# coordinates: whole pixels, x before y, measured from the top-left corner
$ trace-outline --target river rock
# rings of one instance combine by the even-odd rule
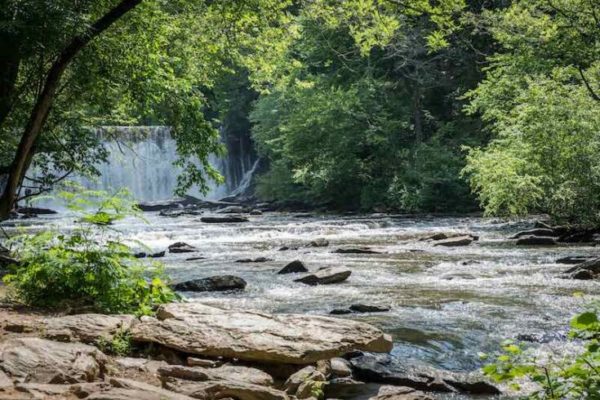
[[[366,247],[349,247],[345,248],[339,248],[333,251],[333,253],[346,254],[380,254],[380,252],[370,249],[372,248]]]
[[[172,288],[177,291],[190,291],[195,292],[218,291],[243,290],[247,285],[246,281],[239,277],[231,275],[222,275],[218,276],[214,276],[206,278],[196,279],[182,282],[172,285]]]
[[[203,260],[207,258],[202,256],[198,256],[196,257],[190,257],[185,259],[186,262],[195,261]]]
[[[352,312],[351,310],[347,309],[332,309],[329,314],[332,315],[342,315],[351,314]]]
[[[320,391],[323,387],[327,379],[323,374],[323,373],[317,370],[312,372],[298,387],[294,395],[299,399],[306,399],[314,397],[314,393]]]
[[[558,236],[553,229],[541,228],[535,228],[537,229],[533,229],[519,232],[512,236],[510,239],[516,239],[520,238],[524,236],[532,236],[547,237],[551,237]]]
[[[274,382],[272,377],[266,373],[258,369],[241,366],[225,365],[216,368],[190,367],[174,365],[169,365],[158,368],[158,374],[162,377],[169,377],[187,380],[197,381],[218,380],[231,380],[259,385],[272,386]]]
[[[19,214],[34,215],[53,215],[59,213],[56,211],[51,209],[38,207],[20,207],[16,210]]]
[[[501,394],[500,390],[477,374],[454,373],[440,370],[425,366],[416,367],[403,365],[389,355],[373,354],[364,354],[350,360],[355,378],[363,381],[411,387],[418,390],[444,392],[457,392],[475,394]]]
[[[296,246],[289,246],[285,245],[281,247],[280,246],[279,251],[298,250],[298,247]]]
[[[145,383],[123,378],[111,378],[109,383],[113,386],[108,390],[94,393],[85,399],[90,400],[131,400],[135,399],[144,400],[191,400],[194,398]]]
[[[265,386],[232,380],[199,381],[191,381],[167,377],[162,380],[164,388],[198,399],[207,400],[229,399],[246,400],[288,400],[288,396],[284,392]]]
[[[331,366],[331,371],[333,376],[337,378],[343,378],[352,376],[352,372],[351,365],[349,361],[343,358],[335,357],[330,360]]]
[[[291,375],[285,382],[283,386],[283,390],[284,390],[289,394],[295,394],[301,384],[307,380],[312,374],[316,372],[316,368],[311,365],[303,368]]]
[[[0,344],[0,366],[4,372],[14,378],[26,380],[35,383],[63,383],[90,382],[102,377],[107,357],[95,347],[79,343],[64,343],[31,337],[26,338],[9,339]]]
[[[201,216],[200,221],[204,223],[236,223],[249,222],[248,218],[241,216],[236,215],[232,215],[230,216],[210,216],[202,217]]]
[[[306,365],[321,360],[343,355],[356,350],[362,350],[376,352],[389,352],[392,347],[391,338],[373,326],[359,322],[312,315],[278,314],[274,315],[252,311],[226,310],[197,303],[180,303],[161,306],[158,311],[158,319],[146,318],[132,327],[131,334],[134,341],[155,343],[190,354],[212,357],[236,358],[242,360],[270,363]]]
[[[215,368],[221,365],[222,363],[221,361],[206,359],[195,357],[188,357],[186,361],[188,366],[192,366],[192,367],[196,366],[208,368]]]
[[[258,209],[254,209],[250,211],[249,214],[254,216],[258,216],[263,215],[263,211],[262,211]]]
[[[369,400],[434,400],[434,398],[430,396],[425,393],[414,389],[409,387],[399,386],[382,386],[379,390],[377,395],[373,397],[369,398]]]
[[[298,279],[296,279],[293,281],[303,283],[309,285],[319,285],[340,283],[348,279],[351,274],[351,271],[345,268],[339,267],[331,267],[322,269]]]
[[[302,262],[298,260],[295,260],[288,264],[278,272],[278,274],[282,274],[299,273],[308,272],[308,270]]]
[[[516,245],[537,246],[549,246],[557,244],[556,239],[552,237],[542,236],[535,236],[529,235],[531,236],[523,236],[516,240]]]
[[[318,238],[308,243],[307,247],[325,247],[329,246],[329,241],[323,238]]]
[[[568,256],[566,257],[560,258],[555,261],[555,263],[560,264],[565,264],[574,265],[583,263],[592,259],[591,257],[581,256]]]
[[[93,314],[78,314],[44,319],[39,322],[37,328],[41,331],[43,336],[47,338],[60,338],[61,340],[76,341],[87,343],[94,343],[101,339],[111,341],[115,335],[121,331],[126,331],[130,329],[136,319],[133,315],[115,315]]]
[[[263,257],[256,257],[258,258],[250,259],[252,258],[241,259],[234,261],[237,263],[260,263],[272,261],[274,260],[269,258]]]
[[[457,237],[452,237],[447,239],[439,240],[435,241],[434,246],[454,247],[463,246],[467,246],[471,244],[474,240],[472,236],[455,236]]]
[[[169,252],[172,253],[188,253],[197,251],[197,248],[186,243],[182,242],[177,242],[173,244],[171,244],[168,248]]]
[[[135,254],[134,256],[137,258],[161,258],[165,256],[166,252],[164,251],[159,251],[161,252],[152,253],[148,254],[144,252],[140,252]]]
[[[248,210],[245,207],[241,206],[230,206],[223,208],[216,211],[216,213],[221,214],[237,214],[244,213]]]
[[[598,278],[600,275],[600,258],[596,258],[577,265],[569,269],[564,273],[568,278],[582,280],[588,280]]]
[[[358,304],[354,304],[349,307],[350,310],[354,312],[361,313],[383,312],[391,311],[389,307],[378,306],[374,305]]]

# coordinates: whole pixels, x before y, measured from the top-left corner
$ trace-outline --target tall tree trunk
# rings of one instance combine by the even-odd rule
[[[26,172],[33,154],[33,147],[45,124],[61,79],[64,72],[78,53],[92,40],[107,29],[124,15],[142,2],[142,0],[122,0],[121,2],[88,28],[86,32],[80,36],[75,37],[63,50],[48,72],[43,88],[31,112],[29,120],[23,133],[13,161],[9,169],[8,177],[0,201],[0,220],[6,219],[14,206],[18,190]]]

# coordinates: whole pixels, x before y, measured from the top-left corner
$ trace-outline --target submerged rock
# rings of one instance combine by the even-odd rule
[[[352,312],[351,310],[347,309],[332,309],[329,314],[334,315],[342,315],[351,314]]]
[[[381,252],[370,249],[372,248],[366,247],[350,247],[346,248],[339,248],[333,251],[333,253],[346,254],[380,254]]]
[[[462,246],[467,246],[471,244],[474,240],[475,239],[471,236],[455,236],[457,237],[452,237],[447,239],[439,240],[437,240],[434,244],[434,246],[455,247]]]
[[[350,360],[353,370],[354,376],[362,381],[404,386],[419,390],[443,392],[457,392],[475,394],[501,394],[500,390],[477,374],[456,373],[438,370],[425,366],[417,368],[404,366],[394,361],[392,357],[388,355],[364,354]]]
[[[560,264],[572,264],[570,265],[576,264],[580,264],[589,261],[593,259],[592,257],[580,256],[568,256],[566,257],[560,258],[555,261],[555,263]]]
[[[158,311],[158,319],[146,318],[132,327],[131,332],[133,341],[155,343],[190,354],[269,363],[296,364],[304,365],[342,355],[357,350],[377,352],[389,352],[392,347],[391,338],[373,326],[359,322],[312,315],[278,314],[274,315],[252,311],[226,310],[197,303],[181,303],[161,306]]]
[[[241,290],[245,289],[247,282],[239,277],[231,275],[224,275],[220,276],[214,276],[206,278],[196,279],[182,282],[172,285],[172,289],[179,291],[206,292],[204,291],[218,291]]]
[[[295,260],[288,264],[277,273],[280,274],[284,274],[297,273],[308,272],[308,270],[302,262],[298,260]]]
[[[381,312],[385,312],[390,311],[390,307],[385,307],[373,305],[359,304],[354,304],[349,307],[350,310],[354,312],[360,313]]]
[[[308,243],[307,247],[325,247],[329,246],[329,241],[323,238],[318,238]]]
[[[231,215],[233,216],[210,216],[202,217],[201,216],[200,221],[204,223],[236,223],[249,222],[248,218],[241,216],[237,216]]]
[[[169,252],[172,253],[188,253],[197,251],[197,248],[188,244],[184,242],[177,242],[173,244],[171,244],[168,248]]]
[[[522,236],[516,241],[516,245],[537,246],[551,246],[557,244],[556,239],[552,237],[542,236]]]
[[[241,259],[234,261],[237,263],[259,263],[272,261],[274,260],[269,258],[263,257],[258,257],[253,259],[249,258],[245,259]]]
[[[95,347],[79,343],[64,343],[31,337],[26,338],[10,339],[0,343],[0,368],[11,377],[34,383],[63,383],[90,382],[102,377],[107,360],[106,356]]]
[[[298,282],[303,283],[309,285],[320,285],[340,283],[348,279],[351,274],[351,271],[345,268],[339,267],[329,267],[331,268],[326,268],[316,271],[316,272],[298,279],[295,279],[294,282]]]

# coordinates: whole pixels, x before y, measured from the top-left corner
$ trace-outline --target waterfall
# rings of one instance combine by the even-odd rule
[[[89,189],[111,191],[127,188],[137,200],[145,202],[165,200],[173,198],[177,183],[177,178],[183,170],[173,164],[177,159],[177,144],[170,134],[170,128],[161,126],[132,127],[119,126],[99,129],[99,135],[105,138],[103,145],[108,153],[107,161],[96,166],[100,173],[99,177],[91,178],[75,175],[69,178]],[[225,182],[219,185],[212,181],[208,181],[209,191],[204,195],[196,188],[191,188],[187,194],[193,196],[213,200],[221,199],[230,195],[244,193],[250,185],[252,177],[258,167],[258,161],[254,153],[242,146],[231,147],[227,141],[228,154],[221,158],[214,155],[209,156],[209,163],[225,177]],[[39,205],[53,207],[53,202],[41,201]]]

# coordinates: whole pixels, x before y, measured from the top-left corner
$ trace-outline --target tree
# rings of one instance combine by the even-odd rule
[[[465,172],[488,214],[523,215],[533,212],[546,212],[563,222],[596,224],[600,222],[600,163],[597,156],[600,145],[600,102],[597,94],[600,89],[600,5],[586,0],[521,0],[504,9],[484,14],[484,22],[500,46],[498,53],[490,58],[491,65],[486,78],[470,95],[472,102],[468,110],[474,114],[479,113],[495,138],[487,147],[471,149]]]
[[[80,2],[40,0],[22,1],[8,0],[1,10],[0,83],[0,175],[4,175],[0,207],[0,218],[5,218],[14,206],[32,163],[42,164],[48,175],[41,180],[45,186],[75,169],[94,173],[93,163],[107,156],[100,150],[94,126],[124,123],[147,123],[170,125],[179,145],[180,163],[186,173],[179,178],[181,191],[194,184],[205,187],[205,176],[191,159],[197,157],[210,178],[219,176],[208,164],[208,154],[219,151],[218,137],[213,125],[203,116],[204,96],[202,90],[210,86],[216,74],[226,66],[224,59],[236,57],[260,42],[263,32],[284,31],[287,3],[270,0],[255,0],[246,2],[109,0]]]

